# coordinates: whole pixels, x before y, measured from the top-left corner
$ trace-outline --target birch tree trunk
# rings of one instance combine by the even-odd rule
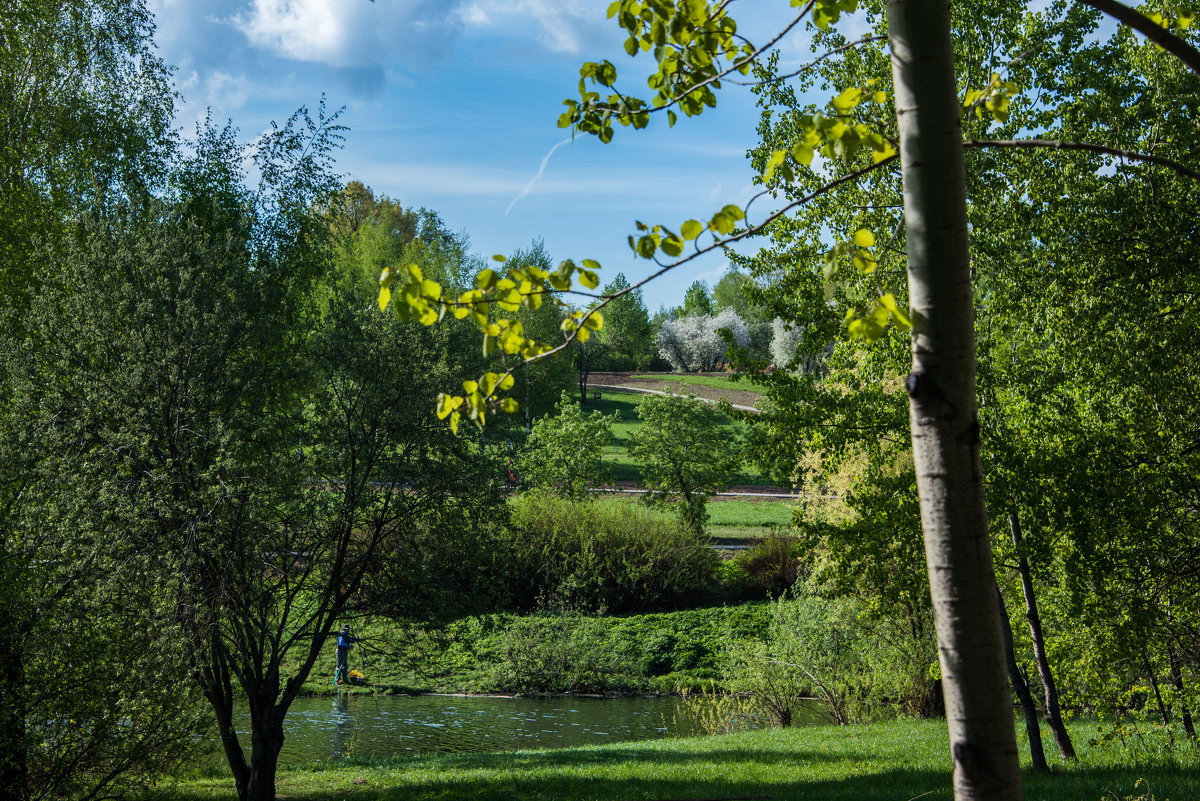
[[[950,34],[950,10],[948,0],[888,0],[888,23],[900,141],[907,239],[909,292],[913,324],[913,367],[907,381],[914,456],[954,771],[956,801],[1013,801],[1023,797],[984,501],[977,418],[972,293],[966,220],[965,175],[960,118]]]

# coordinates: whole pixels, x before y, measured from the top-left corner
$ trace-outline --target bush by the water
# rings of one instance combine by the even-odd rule
[[[753,600],[780,598],[789,591],[802,573],[801,548],[796,539],[774,531],[769,536],[756,541],[722,568],[722,581],[730,598]]]
[[[728,662],[728,652],[736,643],[765,636],[772,615],[770,604],[746,604],[735,607],[719,607],[623,617],[590,617],[564,610],[529,616],[488,615],[463,619],[440,631],[436,665],[429,666],[441,676],[437,688],[452,691],[538,693],[579,692],[598,693],[667,692],[704,686],[713,679],[724,681],[722,669]]]
[[[716,578],[719,560],[705,537],[694,534],[674,520],[629,503],[576,502],[532,492],[515,500],[512,507],[511,576],[516,607],[529,610],[545,604],[586,612],[632,613],[690,606],[712,598],[717,586]]]

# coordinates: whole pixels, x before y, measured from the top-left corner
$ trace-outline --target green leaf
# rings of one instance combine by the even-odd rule
[[[704,230],[704,226],[701,222],[691,219],[684,222],[681,227],[681,234],[683,238],[688,241],[696,239]]]
[[[391,298],[391,291],[386,285],[379,290],[378,301],[379,307],[381,311],[385,310]]]
[[[866,229],[860,229],[853,235],[853,243],[859,247],[866,248],[874,247],[876,241],[872,232]]]

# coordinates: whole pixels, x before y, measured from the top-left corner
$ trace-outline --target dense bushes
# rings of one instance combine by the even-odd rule
[[[770,604],[746,604],[735,607],[720,607],[624,617],[591,617],[564,611],[533,616],[491,615],[464,619],[444,629],[434,671],[441,675],[439,689],[458,691],[536,693],[587,692],[593,693],[664,692],[701,685],[706,681],[722,678],[730,649],[744,640],[765,637],[772,613]]]
[[[795,538],[775,531],[767,537],[759,540],[722,567],[722,582],[727,595],[734,599],[774,599],[784,596],[802,573],[801,548]]]
[[[719,559],[705,538],[692,533],[673,520],[628,503],[574,502],[533,492],[512,502],[512,536],[509,555],[514,599],[517,609],[530,609],[548,605],[587,612],[629,613],[681,607],[714,597]]]

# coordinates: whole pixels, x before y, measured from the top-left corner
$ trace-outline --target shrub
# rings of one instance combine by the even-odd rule
[[[514,591],[519,607],[528,609],[542,603],[587,611],[628,613],[686,606],[711,597],[716,587],[715,576],[719,560],[705,539],[670,519],[655,515],[636,505],[570,501],[539,493],[531,493],[514,501],[509,555]]]
[[[757,599],[774,599],[782,597],[793,586],[800,575],[802,566],[800,547],[795,539],[774,531],[769,537],[756,541],[753,545],[733,559],[725,570],[724,578],[727,589],[734,597]]]
[[[485,683],[495,691],[520,693],[590,693],[621,692],[643,688],[635,661],[624,648],[614,648],[610,638],[597,621],[573,611],[560,610],[549,616],[515,618],[499,636],[492,657],[494,662],[486,673]]]

